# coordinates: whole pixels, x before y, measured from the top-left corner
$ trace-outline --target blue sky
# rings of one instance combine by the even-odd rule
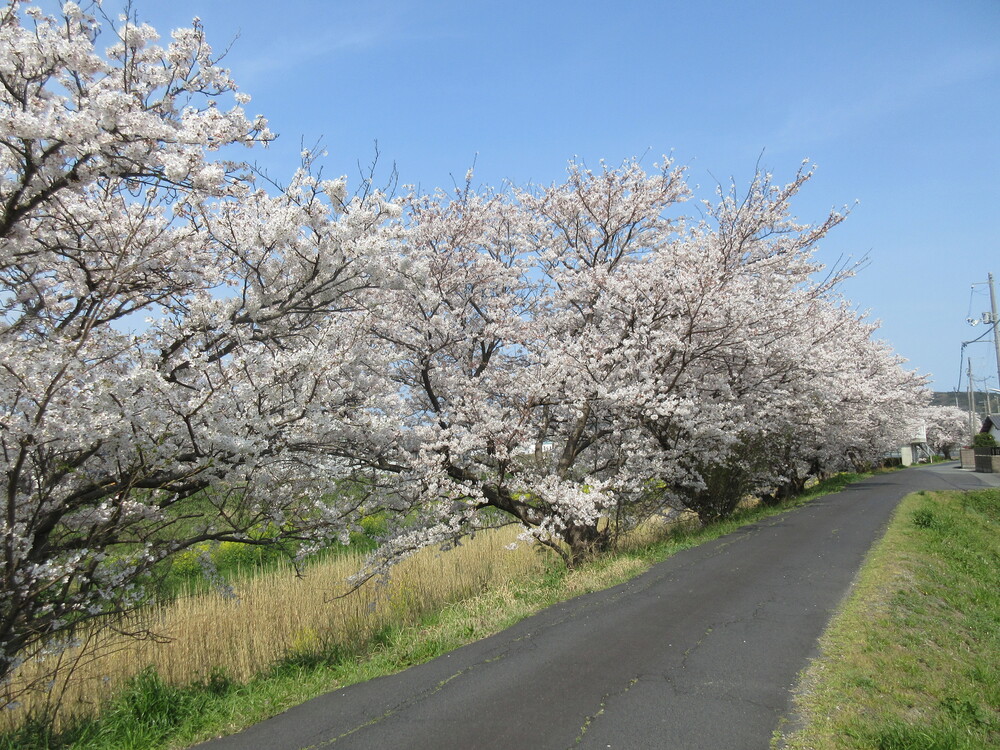
[[[857,203],[850,217],[824,243],[819,258],[831,264],[842,256],[869,257],[868,266],[844,288],[852,302],[883,322],[879,335],[943,391],[958,385],[961,343],[983,333],[965,322],[990,308],[984,283],[991,270],[1000,279],[1000,0],[790,2],[514,1],[306,0],[135,0],[139,17],[164,32],[199,15],[216,50],[233,43],[226,60],[241,88],[254,97],[249,109],[266,115],[280,139],[257,159],[280,179],[292,173],[301,146],[321,139],[328,152],[324,174],[356,176],[379,148],[382,173],[395,163],[401,182],[426,190],[453,185],[475,161],[477,183],[559,181],[573,156],[593,165],[644,156],[650,166],[665,152],[689,167],[689,180],[708,198],[716,181],[746,183],[758,162],[784,182],[805,158],[817,164],[817,174],[792,208],[802,220],[820,220],[829,209]],[[993,346],[980,342],[969,346],[976,376],[998,387]]]

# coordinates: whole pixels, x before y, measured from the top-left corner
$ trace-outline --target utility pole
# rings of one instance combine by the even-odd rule
[[[997,367],[998,387],[1000,387],[1000,317],[998,317],[998,313],[996,295],[994,285],[994,278],[992,273],[988,273],[988,278],[991,306],[991,323],[993,327],[993,331],[996,359]]]
[[[972,376],[972,365],[971,356],[968,359],[968,370],[967,374],[968,388],[969,427],[970,441],[977,431],[975,421],[975,407],[973,399],[974,395]]]
[[[988,273],[988,281],[972,283],[972,287],[988,284],[990,299],[990,312],[983,312],[980,318],[968,318],[967,322],[974,326],[981,322],[989,324],[992,328],[996,360],[998,386],[1000,386],[1000,314],[998,314],[998,308],[994,277],[992,273]],[[984,406],[988,415],[992,414],[992,406],[989,395],[988,382],[983,383],[987,388],[986,402]],[[970,358],[969,369],[970,382],[969,386],[970,402],[970,414],[973,409],[972,403],[973,393],[973,386],[971,382],[971,360]],[[973,341],[963,342],[963,351],[966,344],[981,341],[985,338],[985,334]]]

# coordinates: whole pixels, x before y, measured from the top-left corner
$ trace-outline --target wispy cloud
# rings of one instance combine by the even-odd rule
[[[800,149],[841,139],[853,133],[935,100],[950,88],[990,77],[994,86],[1000,73],[1000,51],[993,49],[974,49],[953,53],[950,57],[925,59],[918,68],[908,70],[900,75],[886,70],[873,70],[865,80],[859,80],[840,98],[823,99],[820,95],[796,102],[796,109],[779,128],[774,138],[773,144]]]
[[[446,33],[438,28],[429,28],[422,21],[419,6],[411,0],[368,0],[358,4],[338,3],[301,4],[294,0],[287,0],[294,8],[284,16],[276,17],[271,25],[257,21],[245,30],[233,51],[233,68],[239,70],[241,80],[270,78],[292,74],[307,75],[309,70],[336,64],[346,56],[376,53],[389,55],[394,47],[417,40],[440,40]]]
[[[318,61],[350,53],[358,53],[374,49],[387,43],[391,35],[379,28],[363,29],[337,29],[307,36],[301,35],[294,38],[275,38],[262,48],[258,46],[251,51],[240,54],[238,64],[241,80],[305,70]]]

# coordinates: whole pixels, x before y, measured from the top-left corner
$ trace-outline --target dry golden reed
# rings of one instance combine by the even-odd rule
[[[371,583],[348,596],[337,598],[345,589],[345,580],[361,566],[359,556],[345,555],[312,565],[299,577],[290,568],[267,571],[235,583],[233,596],[218,591],[179,597],[175,602],[142,611],[130,625],[135,632],[147,628],[158,637],[138,639],[109,631],[86,633],[83,644],[48,658],[58,660],[57,678],[44,690],[23,690],[51,670],[52,664],[28,659],[10,686],[21,693],[18,706],[0,715],[0,728],[13,728],[32,713],[50,714],[58,728],[69,716],[90,716],[129,679],[151,664],[166,681],[178,685],[206,679],[220,669],[230,678],[242,682],[288,656],[315,653],[332,644],[360,645],[385,625],[413,623],[419,616],[443,605],[536,572],[542,566],[537,550],[521,544],[514,552],[506,548],[518,532],[511,528],[481,534],[450,550],[425,549],[396,566],[386,586]]]

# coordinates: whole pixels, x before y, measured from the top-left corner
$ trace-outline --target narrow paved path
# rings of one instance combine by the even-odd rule
[[[896,504],[907,493],[922,489],[971,489],[998,482],[990,475],[979,475],[947,466],[880,475],[792,511],[744,528],[711,543],[678,554],[628,583],[556,605],[501,633],[394,676],[381,678],[324,695],[238,734],[202,745],[203,750],[231,748],[368,750],[534,750],[580,748],[711,750],[767,750],[773,730],[789,709],[790,688],[816,649],[817,639],[848,589],[868,549],[880,536]]]

